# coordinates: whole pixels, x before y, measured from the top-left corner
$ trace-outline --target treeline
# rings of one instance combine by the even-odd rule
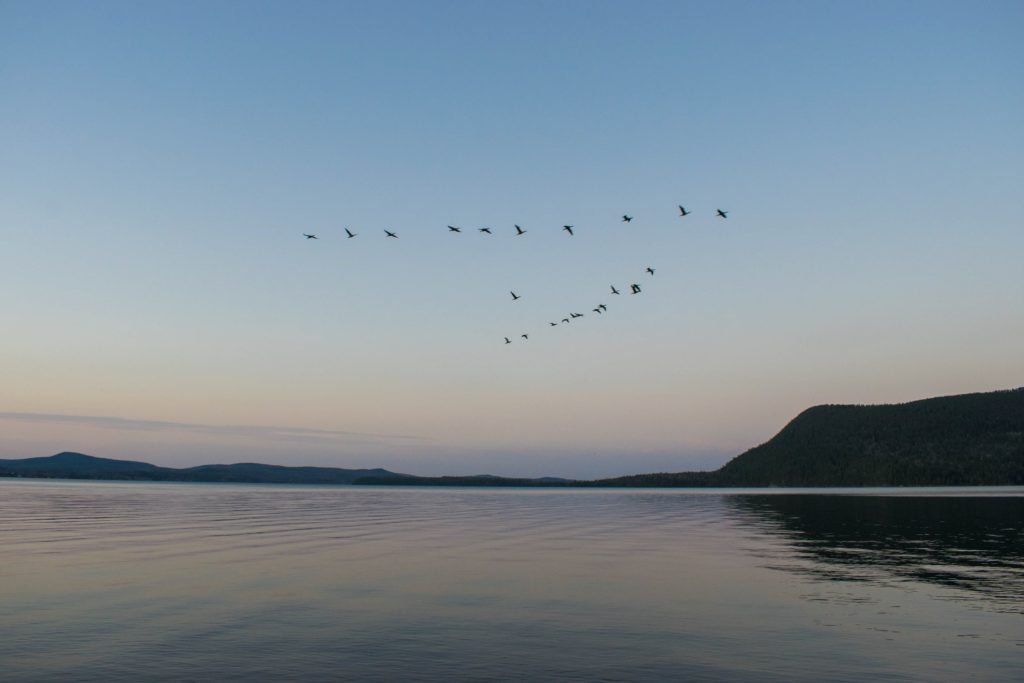
[[[542,482],[536,480],[469,477],[425,477],[359,478],[355,484],[420,485],[628,487],[902,486],[1024,485],[1024,388],[1011,390],[935,398],[895,405],[826,405],[813,407],[798,415],[768,442],[742,453],[717,471],[642,474],[590,481]]]

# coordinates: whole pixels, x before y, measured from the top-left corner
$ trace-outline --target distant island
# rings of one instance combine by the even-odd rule
[[[149,481],[442,486],[651,487],[767,487],[1024,485],[1024,387],[1010,390],[932,398],[902,404],[882,405],[820,405],[801,412],[772,439],[739,455],[716,471],[642,474],[588,481],[553,478],[510,478],[488,475],[425,477],[397,473],[382,469],[348,469],[324,467],[293,467],[247,463],[171,469],[142,462],[108,459],[67,452],[47,457],[0,460],[0,477],[19,477]]]

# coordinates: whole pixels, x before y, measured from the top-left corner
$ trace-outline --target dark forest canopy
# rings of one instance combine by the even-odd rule
[[[0,461],[0,476],[165,481],[462,486],[698,487],[1024,485],[1024,387],[1012,390],[941,397],[890,405],[821,405],[801,412],[772,439],[741,454],[716,471],[641,474],[593,481],[574,481],[552,478],[506,478],[487,475],[426,477],[398,474],[382,469],[347,469],[320,467],[290,467],[258,464],[210,465],[180,469],[158,467],[147,463],[105,459],[74,453],[63,453],[50,457]]]

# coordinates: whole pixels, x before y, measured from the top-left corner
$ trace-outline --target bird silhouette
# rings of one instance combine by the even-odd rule
[[[461,233],[461,228],[456,227],[449,225],[447,226],[450,232]]]
[[[511,342],[509,338],[508,337],[504,337],[505,342],[506,344],[510,344]]]
[[[612,285],[610,286],[611,290],[611,294],[618,295],[620,294],[619,290],[616,289],[614,285]]]
[[[309,234],[303,233],[303,235],[307,240],[310,239],[318,239],[317,235],[313,234]]]
[[[691,212],[686,210],[682,205],[678,205],[678,207],[680,211],[680,217],[684,217],[688,215],[693,212]]]
[[[622,220],[622,222],[631,222],[633,219],[633,217],[628,215],[623,215]]]
[[[569,323],[570,321],[570,319],[568,318],[563,318],[562,321],[564,323]]]
[[[479,228],[478,231],[482,233],[492,234],[491,230],[488,226],[483,228]]]
[[[646,272],[653,276],[655,272],[654,268],[648,267],[646,269]]]
[[[727,218],[727,212],[720,209],[717,209],[717,216],[723,218]]]
[[[633,294],[641,293],[641,288],[639,284],[634,284],[631,285],[632,292],[631,290],[632,295]]]
[[[513,301],[517,300],[522,297],[521,296],[516,294],[514,291],[510,291],[510,293],[513,299]]]
[[[396,233],[386,230],[384,230],[386,234],[387,237],[395,238],[397,239],[398,237]]]
[[[557,326],[558,323],[556,322],[549,322],[549,326]]]
[[[607,310],[607,306],[603,304],[599,304],[598,307],[598,308],[603,310],[605,311]]]
[[[575,318],[584,317],[584,314],[579,313],[577,312],[573,312],[575,313],[570,313],[570,318]]]
[[[358,235],[356,233],[352,233],[349,229],[346,228],[345,231],[347,235],[348,238],[353,238]]]
[[[599,308],[595,308],[591,310],[596,313],[601,314],[604,312]]]
[[[521,337],[528,340],[528,335],[526,334],[522,334]]]
[[[526,233],[527,232],[518,225],[516,225],[514,226],[517,232],[517,236],[522,235]]]
[[[562,229],[570,234],[570,236],[574,235],[573,228],[575,226],[569,225],[564,225]]]

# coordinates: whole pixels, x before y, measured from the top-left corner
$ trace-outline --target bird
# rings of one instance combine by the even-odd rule
[[[450,232],[461,233],[461,228],[456,227],[449,225],[447,226]]]
[[[520,225],[515,225],[515,228],[517,232],[517,236],[520,235],[525,234],[526,231],[519,226]]]
[[[478,231],[482,233],[492,234],[491,229],[488,227],[482,227],[484,228],[479,228]]]
[[[656,271],[652,268],[648,266],[646,269],[646,272],[653,276],[655,272]]]
[[[727,218],[727,212],[720,209],[717,209],[717,213],[718,217],[725,218]]]
[[[396,238],[397,239],[398,237],[396,233],[389,231],[388,232],[385,228],[386,237]]]
[[[633,217],[628,215],[623,215],[622,220],[622,222],[631,222],[633,219]]]
[[[528,340],[528,335],[526,334],[522,334],[521,337]]]
[[[573,318],[584,317],[584,315],[580,313],[576,312],[572,313],[570,313],[570,317]]]
[[[317,235],[313,234],[309,234],[303,233],[303,235],[307,240],[310,239],[318,239]]]
[[[616,289],[614,285],[611,285],[611,293],[615,295],[619,295],[620,294],[619,290]]]
[[[558,323],[556,322],[549,322],[549,326],[557,326]]]
[[[570,234],[570,236],[574,235],[573,228],[575,226],[569,225],[564,225],[562,229]]]
[[[597,308],[592,309],[595,313],[602,314],[603,312],[599,307]]]
[[[688,215],[693,212],[691,212],[686,210],[682,205],[678,205],[678,207],[680,211],[680,217],[684,217]]]
[[[568,318],[563,318],[562,321],[564,323],[569,323],[570,321],[570,319]]]
[[[634,294],[641,293],[641,288],[639,284],[632,284],[631,286],[632,292],[630,293]]]
[[[513,301],[517,300],[522,297],[521,296],[516,294],[514,291],[510,291],[510,293],[513,299]]]
[[[603,304],[599,304],[598,307],[598,308],[603,310],[605,311],[607,310],[607,306]]]
[[[345,231],[347,235],[348,238],[352,238],[358,235],[356,233],[352,233],[349,229],[346,228]]]
[[[508,337],[504,337],[505,342],[506,344],[510,344],[511,342],[509,338]]]

